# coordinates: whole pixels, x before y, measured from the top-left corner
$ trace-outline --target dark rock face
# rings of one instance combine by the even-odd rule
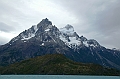
[[[119,63],[120,57],[120,51],[117,50],[107,49],[99,44],[96,40],[92,39],[88,40],[87,38],[83,36],[79,36],[74,30],[73,26],[69,25],[68,25],[63,28],[59,29],[55,26],[53,26],[51,20],[50,22],[47,18],[45,19],[44,19],[39,23],[38,24],[33,26],[29,29],[22,32],[16,37],[14,38],[8,43],[4,45],[0,46],[0,65],[7,65],[16,62],[26,59],[47,54],[59,53],[63,54],[67,57],[75,61],[87,63],[96,63],[104,66],[111,67],[115,68],[120,69],[120,61]]]

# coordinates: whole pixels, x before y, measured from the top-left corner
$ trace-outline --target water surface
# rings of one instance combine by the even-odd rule
[[[120,76],[87,76],[73,75],[0,75],[0,79],[120,79]]]

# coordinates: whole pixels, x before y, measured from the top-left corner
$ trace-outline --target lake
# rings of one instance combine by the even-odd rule
[[[0,75],[0,79],[120,79],[120,76],[86,76],[72,75]]]

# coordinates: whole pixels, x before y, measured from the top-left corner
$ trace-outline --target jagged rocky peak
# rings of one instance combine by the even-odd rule
[[[67,24],[64,28],[66,28],[68,30],[74,31],[74,29],[72,25]]]
[[[37,28],[41,29],[39,30],[42,31],[43,31],[47,29],[47,28],[51,28],[52,26],[52,22],[50,21],[46,18],[47,19],[43,19],[40,23],[37,24]]]
[[[12,39],[12,42],[14,42],[18,40],[22,40],[23,41],[28,40],[34,37],[42,41],[42,40],[46,40],[44,39],[48,40],[48,38],[56,39],[57,38],[61,38],[59,39],[65,43],[65,44],[71,48],[71,46],[73,47],[75,46],[76,48],[76,45],[79,46],[83,44],[88,47],[91,46],[95,46],[93,47],[99,46],[99,43],[97,41],[93,40],[86,40],[88,39],[82,36],[80,38],[79,36],[74,30],[73,26],[68,24],[64,27],[59,29],[55,26],[53,26],[51,20],[50,22],[47,18],[45,19],[44,19],[39,23],[37,25],[33,25],[32,27],[27,30],[26,30],[21,33],[16,37]]]
[[[45,18],[46,19],[41,19],[43,20],[39,23],[38,24],[37,26],[39,27],[39,24],[43,24],[52,25],[52,23],[53,22],[49,21],[49,19]]]
[[[100,45],[96,40],[92,39],[91,39],[86,42],[90,45],[89,46],[97,47],[101,46]]]
[[[80,36],[81,41],[87,41],[87,38],[82,35],[81,38]]]
[[[74,32],[74,29],[72,25],[67,24],[65,27],[59,29],[66,31],[69,31],[67,32],[72,31]]]
[[[22,32],[16,37],[11,40],[10,43],[11,44],[14,42],[18,41],[17,40],[22,42],[26,42],[30,40],[28,39],[32,39],[31,38],[43,41],[44,40],[48,40],[48,38],[49,38],[53,39],[54,35],[56,38],[59,38],[60,31],[59,30],[55,25],[53,27],[51,20],[50,22],[47,18],[45,19],[44,19],[39,23],[36,25],[34,25],[30,28],[29,29]]]
[[[0,65],[2,61],[3,63],[3,64],[7,62],[8,63],[16,62],[22,59],[34,57],[40,55],[50,54],[55,53],[59,53],[63,54],[72,59],[76,61],[92,63],[100,64],[104,66],[113,67],[120,69],[120,63],[118,62],[120,59],[120,51],[116,51],[116,49],[110,50],[112,49],[107,49],[99,44],[96,40],[92,39],[87,39],[87,38],[83,36],[79,36],[74,30],[73,26],[69,25],[69,24],[64,27],[59,29],[55,26],[53,26],[51,21],[50,21],[46,18],[45,20],[44,18],[41,22],[36,25],[34,25],[30,28],[29,29],[22,32],[16,37],[12,39],[9,43],[4,46],[6,48],[2,48],[0,51],[1,54]],[[3,55],[8,55],[6,56]]]

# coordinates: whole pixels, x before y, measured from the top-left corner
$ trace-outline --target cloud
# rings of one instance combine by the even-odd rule
[[[3,22],[14,27],[20,32],[22,30],[23,30],[27,29],[33,25],[34,25],[41,21],[41,19],[48,18],[52,21],[53,21],[53,24],[58,25],[56,26],[60,27],[68,23],[65,22],[69,22],[69,24],[72,20],[76,20],[77,21],[75,17],[68,12],[63,8],[62,7],[57,5],[56,3],[52,2],[52,0],[34,0],[36,1],[30,0],[20,0],[18,1],[14,0],[8,1],[10,0],[3,1],[5,0],[1,0],[0,7],[0,14],[1,12],[0,18],[0,22]],[[69,17],[70,16],[72,17]]]
[[[96,20],[96,23],[102,33],[107,33],[105,34],[113,33],[119,31],[120,31],[119,28],[120,30],[120,9],[119,11],[120,5],[119,6],[120,2],[120,1],[118,1],[112,4],[109,4],[104,11],[98,14],[97,17],[98,15],[98,20]]]
[[[15,31],[15,28],[12,27],[4,23],[0,22],[0,31],[8,32]]]
[[[0,5],[0,10],[1,16],[0,14],[0,29],[2,32],[6,32],[6,34],[7,35],[9,31],[11,33],[11,35],[15,35],[11,32],[13,32],[16,34],[18,34],[24,30],[30,28],[31,26],[36,24],[40,22],[42,18],[47,18],[51,21],[52,21],[54,25],[55,25],[59,28],[63,27],[67,24],[70,24],[74,26],[75,30],[79,35],[83,35],[89,39],[95,39],[102,45],[108,47],[115,47],[120,48],[119,42],[120,36],[119,32],[120,32],[120,9],[119,11],[120,5],[120,0],[68,0],[33,0],[17,0],[19,1],[14,0],[8,1],[10,0],[1,0]],[[0,38],[4,38],[2,37],[4,36],[0,37]],[[1,26],[5,26],[3,27],[1,27]]]
[[[8,38],[7,38],[0,36],[0,45],[4,45],[5,43],[9,41]]]
[[[12,38],[18,35],[16,35],[16,34],[12,32],[12,33],[1,31],[0,32],[0,45],[2,45],[9,42],[11,39]]]

